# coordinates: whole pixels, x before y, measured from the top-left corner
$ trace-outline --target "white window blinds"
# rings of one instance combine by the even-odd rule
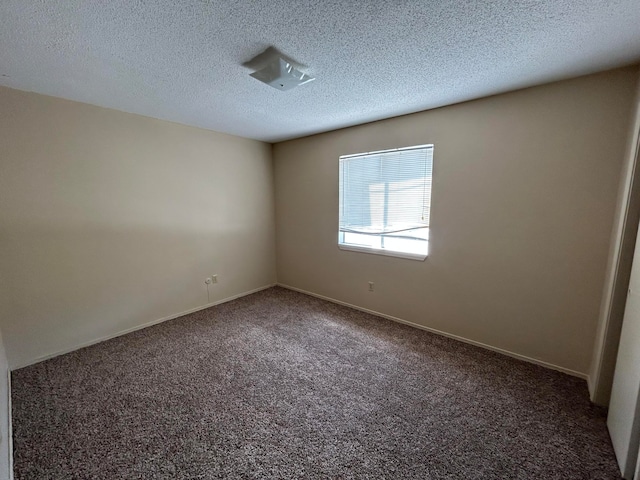
[[[413,253],[426,253],[430,212],[433,154],[433,144],[399,149],[344,156],[340,157],[339,214],[340,245],[350,244],[377,249]]]

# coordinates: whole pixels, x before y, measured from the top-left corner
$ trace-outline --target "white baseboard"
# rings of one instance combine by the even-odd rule
[[[348,307],[403,324],[456,340],[465,343],[480,347],[489,350],[523,361],[541,366],[587,380],[589,383],[589,378],[588,374],[580,372],[553,364],[540,360],[476,341],[435,329],[396,317],[345,302],[301,289],[284,284],[278,282],[278,286]]]
[[[16,370],[65,354],[108,340],[167,321],[221,304],[264,290],[274,286],[277,284],[270,284],[229,297],[184,311],[151,321],[120,331],[116,333],[104,336],[97,339],[82,343],[75,346],[51,353],[12,367],[10,370]]]
[[[588,374],[580,372],[534,358],[523,355],[490,345],[429,327],[396,317],[345,302],[336,299],[311,292],[281,283],[267,285],[175,314],[148,322],[87,342],[34,359],[14,367],[10,370],[17,370],[55,357],[142,329],[151,326],[237,299],[272,287],[276,285],[281,287],[345,306],[396,322],[407,325],[439,335],[499,353],[517,359],[575,376],[586,380],[591,390],[591,382]]]

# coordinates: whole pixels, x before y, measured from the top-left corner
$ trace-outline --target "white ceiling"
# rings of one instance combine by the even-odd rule
[[[640,0],[468,0],[448,1],[426,0],[235,0],[0,0],[0,84],[270,142],[283,140],[440,106],[564,78],[590,73],[640,61]],[[244,64],[271,45],[306,66],[302,71],[316,77],[316,81],[287,92],[278,91],[252,78]]]

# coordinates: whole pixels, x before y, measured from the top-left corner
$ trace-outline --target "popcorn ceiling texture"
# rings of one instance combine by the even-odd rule
[[[587,480],[620,478],[606,428],[604,410],[590,404],[583,380],[282,288],[274,288],[12,372],[15,479],[303,479],[503,479]]]
[[[3,0],[0,4],[0,85],[56,96],[271,142],[440,106],[640,61],[640,2],[636,0],[496,0],[492,1],[274,0],[229,1],[213,0],[109,0]],[[286,93],[270,88],[250,77],[251,70],[241,65],[271,45],[309,68],[304,70],[318,80]]]

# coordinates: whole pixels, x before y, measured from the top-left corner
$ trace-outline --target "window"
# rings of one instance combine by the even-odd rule
[[[422,260],[426,258],[428,251],[430,205],[432,178],[433,144],[390,150],[341,156],[339,162],[339,248]]]

